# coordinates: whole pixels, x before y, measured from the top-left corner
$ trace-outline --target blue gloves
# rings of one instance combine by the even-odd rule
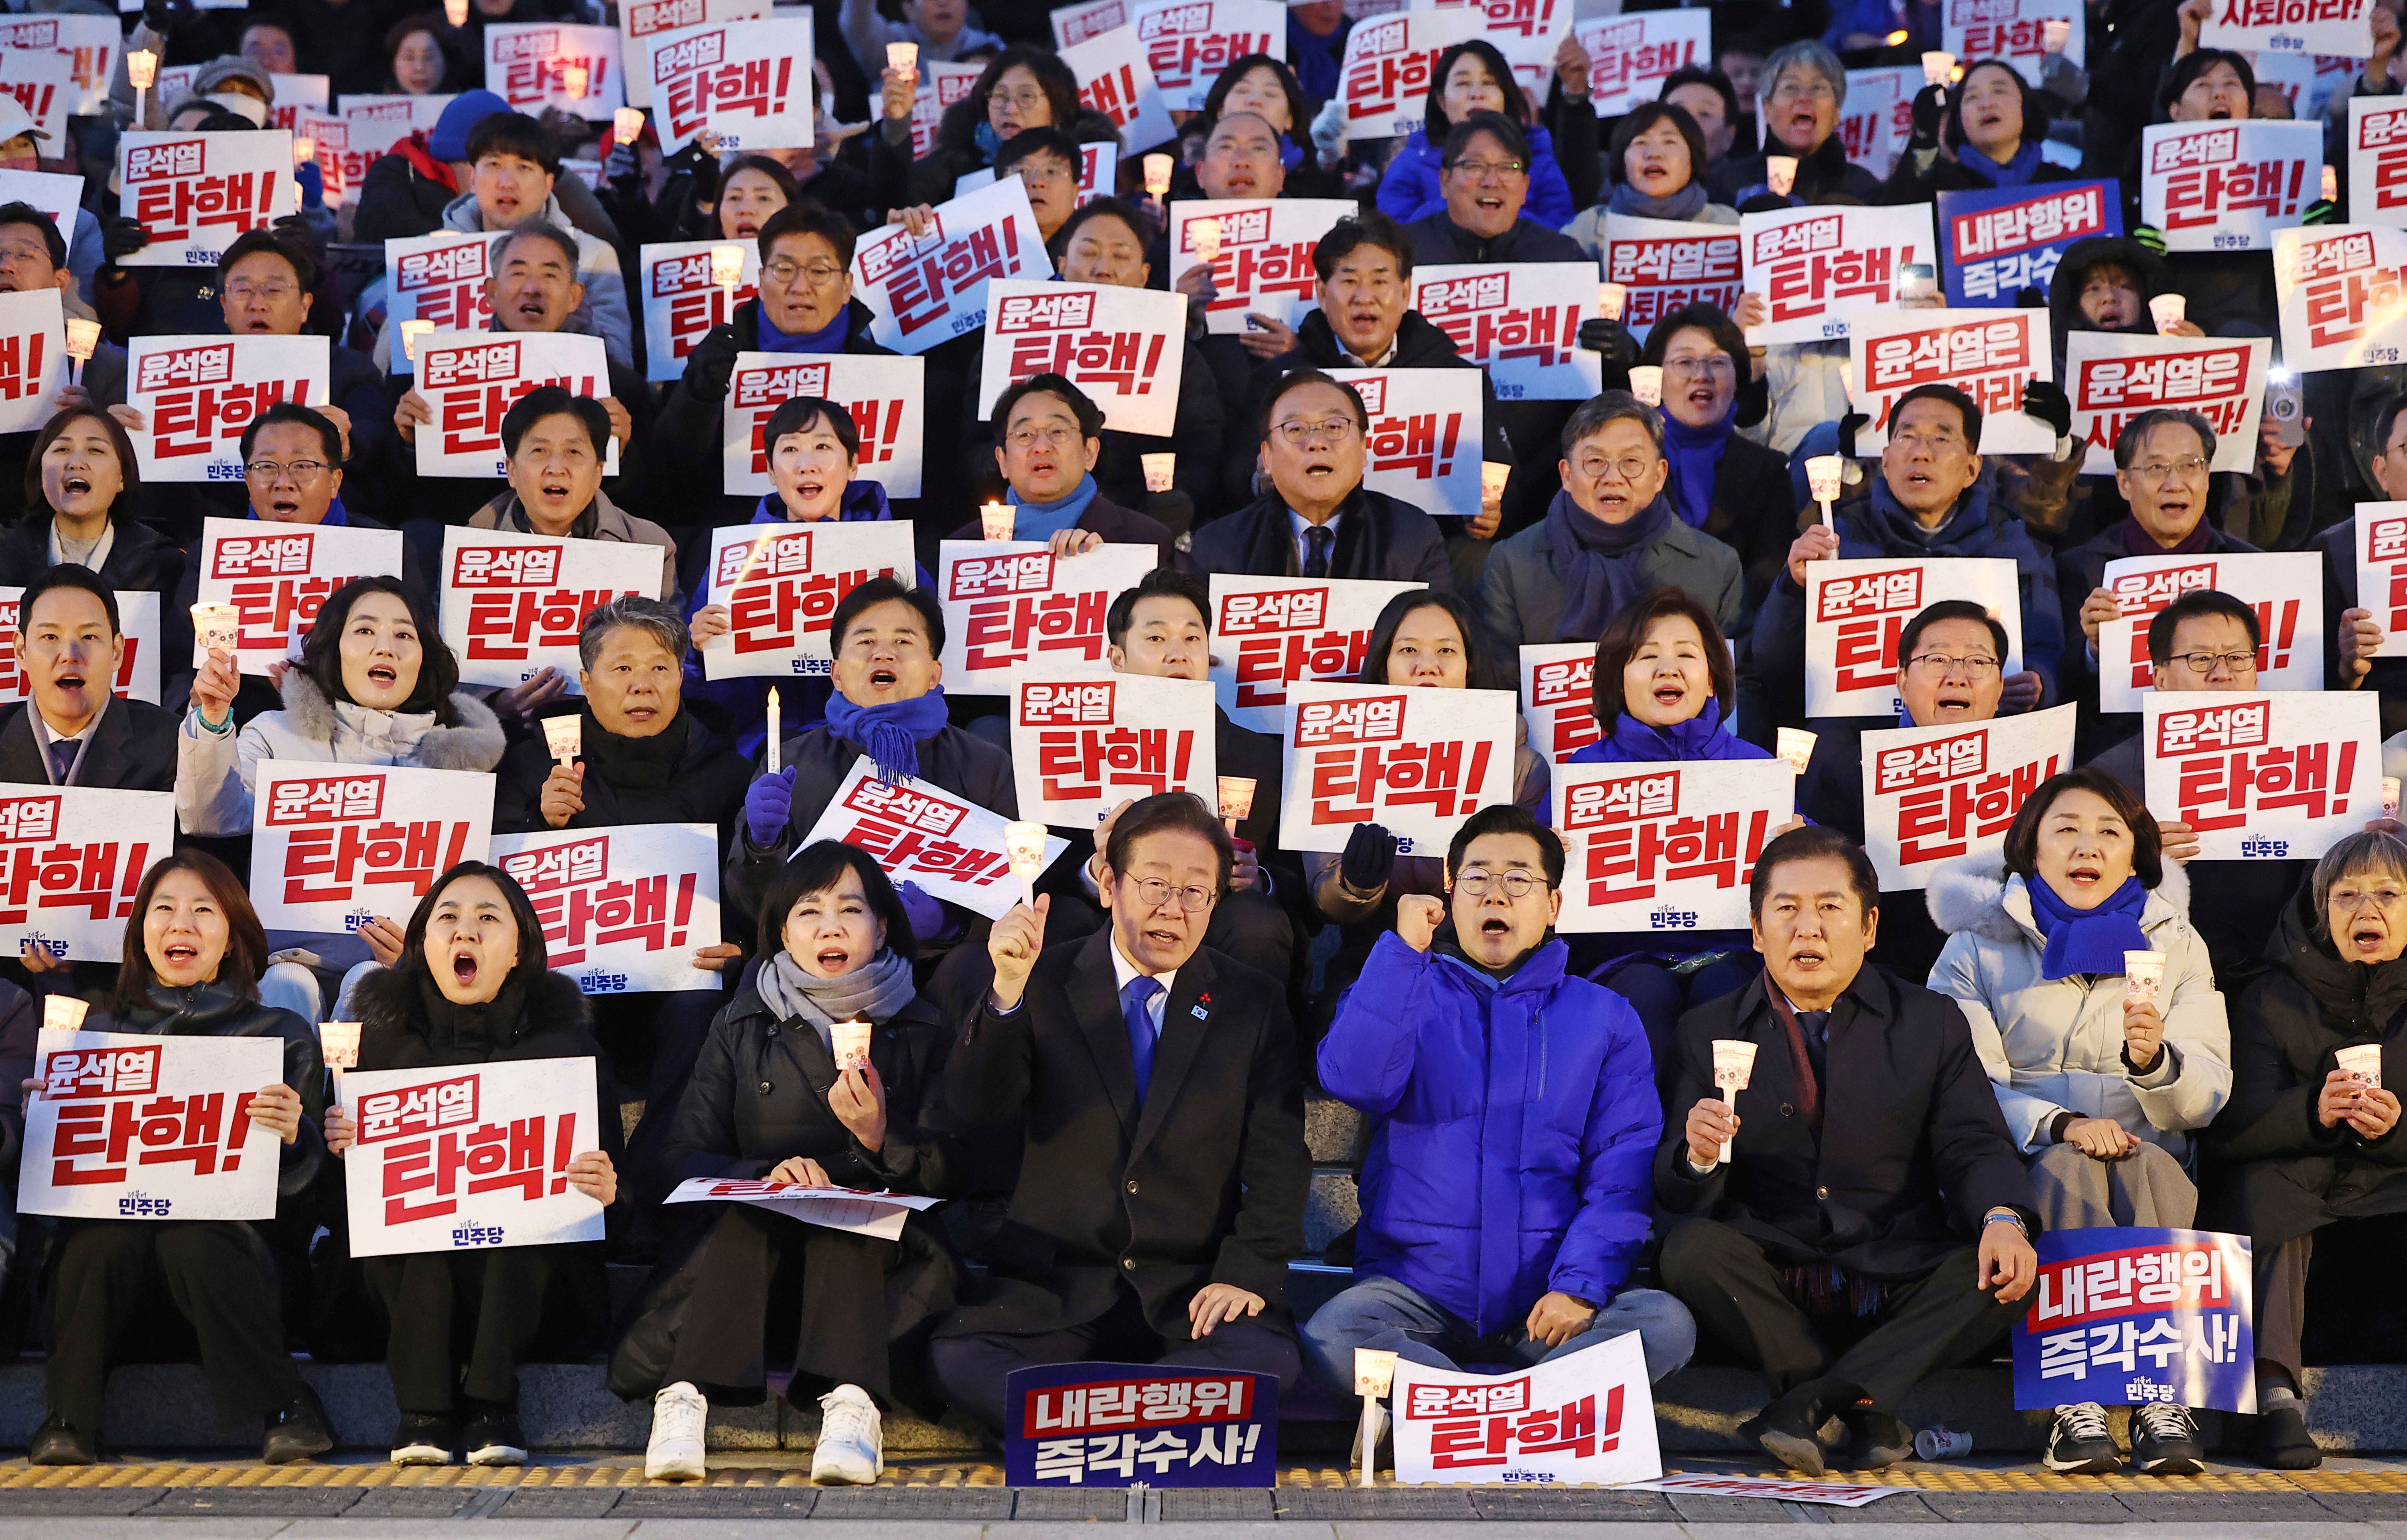
[[[323,192],[323,173],[315,160],[297,165],[294,172],[295,183],[301,193],[301,207],[317,210],[324,206]]]
[[[916,883],[906,880],[894,885],[915,937],[922,940],[938,939],[944,935],[948,924],[943,904],[926,893]]]
[[[774,774],[765,774],[753,782],[746,792],[744,808],[747,834],[756,850],[771,847],[786,828],[791,812],[792,790],[798,767],[790,765]]]

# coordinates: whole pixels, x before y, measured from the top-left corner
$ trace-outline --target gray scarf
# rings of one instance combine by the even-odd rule
[[[832,1047],[832,1023],[860,1017],[881,1024],[904,1009],[917,994],[909,961],[884,948],[868,964],[838,978],[827,979],[805,971],[788,951],[778,950],[757,970],[755,985],[765,1006],[782,1022],[799,1018],[810,1024],[823,1043]]]

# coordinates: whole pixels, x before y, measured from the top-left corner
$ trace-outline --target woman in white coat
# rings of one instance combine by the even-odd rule
[[[2198,1196],[2189,1173],[2192,1132],[2206,1127],[2229,1097],[2231,1083],[2228,1023],[2206,949],[2186,918],[2187,891],[2178,865],[2164,861],[2156,821],[2122,782],[2092,767],[2045,781],[2021,807],[1999,854],[1966,856],[1933,872],[1927,897],[1933,922],[1949,936],[1929,985],[1958,1000],[2012,1133],[2028,1157],[2038,1212],[2048,1229],[2124,1226],[2190,1228]],[[2152,1403],[2131,1418],[2131,1467],[2142,1475],[2194,1474],[2203,1469],[2201,1448],[2187,1408]],[[2105,1475],[2123,1465],[2100,1404],[2058,1406],[2044,1458],[2058,1472]],[[2161,954],[2163,976],[2153,993],[2132,987],[2125,955],[2135,951]]]

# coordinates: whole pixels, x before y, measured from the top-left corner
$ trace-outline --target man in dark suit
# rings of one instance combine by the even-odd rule
[[[1829,1463],[1816,1431],[1833,1415],[1849,1428],[1848,1469],[1877,1469],[1912,1456],[1912,1434],[1892,1411],[1916,1381],[1992,1344],[2009,1326],[2038,1274],[2030,1238],[2039,1229],[2026,1173],[1955,1002],[1864,963],[1879,925],[1876,878],[1862,851],[1828,827],[1809,826],[1775,839],[1759,856],[1749,892],[1755,940],[1765,972],[1741,992],[1690,1010],[1679,1025],[1672,1130],[1656,1153],[1655,1194],[1674,1222],[1662,1243],[1659,1278],[1697,1315],[1702,1341],[1718,1343],[1765,1372],[1777,1397],[1740,1430],[1789,1467],[1822,1476]],[[1716,1090],[1716,1040],[1745,1040],[1759,1046],[1733,1109]],[[1853,1344],[1834,1356],[1829,1341],[1839,1335]],[[1825,1137],[1825,1109],[1844,1108]]]
[[[940,1329],[931,1361],[948,1401],[993,1429],[1004,1424],[1009,1371],[1041,1363],[1105,1360],[1269,1373],[1290,1386],[1303,1371],[1284,1289],[1286,1263],[1299,1252],[1311,1164],[1303,1137],[1299,1061],[1280,986],[1201,943],[1209,914],[1226,890],[1232,847],[1214,811],[1182,791],[1140,800],[1118,818],[1106,843],[1103,879],[1111,926],[1082,940],[1042,950],[1049,896],[1011,910],[988,938],[995,980],[956,1038],[945,1081],[953,1111],[974,1124],[1022,1123],[1026,1149],[1007,1220],[987,1248],[992,1265],[985,1287]]]
[[[126,652],[115,595],[88,568],[63,563],[44,571],[25,586],[19,603],[15,658],[32,694],[29,701],[0,713],[0,782],[171,792],[176,780],[178,717],[160,706],[112,696],[112,686]]]
[[[1015,512],[1015,539],[1047,540],[1075,531],[1068,545],[1055,542],[1072,555],[1104,543],[1156,545],[1161,564],[1173,560],[1173,532],[1158,521],[1102,496],[1093,473],[1104,449],[1103,414],[1084,391],[1060,374],[1045,373],[1005,388],[997,398],[991,420],[998,425],[991,441],[996,467],[1006,484],[1006,500]],[[980,520],[973,517],[947,538],[972,541],[984,539]]]

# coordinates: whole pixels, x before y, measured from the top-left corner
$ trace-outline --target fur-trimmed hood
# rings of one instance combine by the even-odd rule
[[[386,762],[438,770],[489,771],[498,765],[508,744],[497,715],[484,701],[466,692],[455,692],[449,699],[458,726],[438,726],[434,713],[393,713],[330,700],[309,674],[296,667],[286,674],[280,692],[291,730],[302,738],[333,745],[337,762]]]
[[[368,972],[358,984],[353,998],[363,1024],[361,1068],[388,1068],[594,1054],[598,1052],[591,1036],[591,1009],[574,980],[555,971],[534,969],[506,984],[494,1002],[487,1007],[444,1007],[445,1020],[435,1020],[415,973],[397,968],[378,968]]]
[[[2000,944],[2020,941],[2044,945],[2030,917],[2030,898],[2018,890],[2012,894],[2002,851],[1972,854],[1941,864],[1930,871],[1925,898],[1931,920],[1943,933],[1970,932]],[[2163,881],[2149,895],[2140,921],[2143,931],[2153,931],[2172,918],[2186,921],[2190,898],[2186,876],[2180,864],[2167,858],[2163,863]]]

